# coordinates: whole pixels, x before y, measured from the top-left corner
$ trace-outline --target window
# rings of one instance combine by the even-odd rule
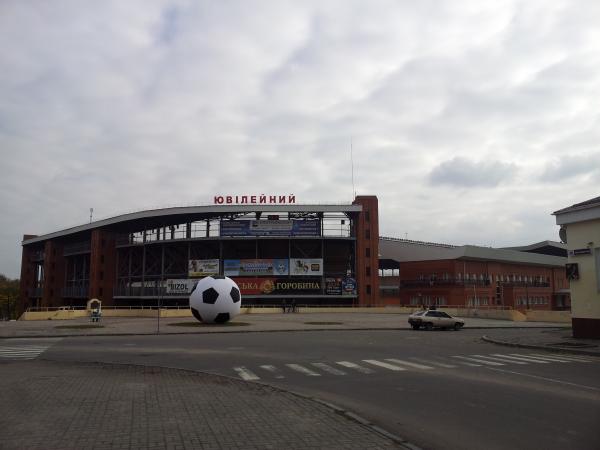
[[[368,259],[370,256],[370,247],[367,247],[365,250],[365,255]]]
[[[370,267],[366,267],[366,276],[369,277],[371,276],[371,272]]]
[[[372,285],[368,284],[366,286],[366,292],[367,294],[371,294],[371,286]]]
[[[365,237],[366,239],[370,239],[370,229],[366,229],[365,233]]]
[[[366,210],[365,213],[365,220],[366,222],[370,222],[370,214],[368,210]]]

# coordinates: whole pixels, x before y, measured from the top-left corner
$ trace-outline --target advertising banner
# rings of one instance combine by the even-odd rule
[[[188,261],[188,277],[202,277],[212,275],[219,275],[219,259],[213,259],[201,260],[196,259]]]
[[[289,263],[288,259],[244,259],[240,260],[224,260],[224,272],[225,276],[281,276],[289,274]]]
[[[197,280],[189,279],[166,279],[166,294],[190,294],[193,287]]]
[[[355,279],[353,278],[347,277],[343,279],[342,284],[342,295],[356,295],[357,288],[357,284]]]
[[[327,295],[342,295],[342,277],[329,277],[325,279],[325,291]]]
[[[223,237],[240,236],[320,236],[320,220],[315,219],[309,220],[222,220],[220,223],[220,235]]]
[[[321,293],[322,285],[321,280],[307,279],[271,278],[248,278],[238,277],[233,279],[238,285],[243,295],[295,295],[299,294],[310,295],[310,294],[317,295]]]
[[[323,260],[316,258],[311,259],[303,258],[290,258],[290,275],[295,276],[319,276],[323,275]]]

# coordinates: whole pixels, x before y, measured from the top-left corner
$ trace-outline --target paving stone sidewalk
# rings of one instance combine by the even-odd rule
[[[25,337],[132,334],[155,334],[159,327],[162,334],[171,333],[253,332],[276,331],[367,329],[409,329],[408,314],[386,313],[355,313],[342,312],[336,313],[253,314],[238,315],[231,324],[219,325],[202,325],[193,318],[164,318],[159,321],[155,318],[103,318],[99,324],[100,328],[89,328],[97,325],[84,318],[69,320],[22,321],[0,322],[0,338]],[[566,327],[570,328],[570,324],[535,322],[521,322],[476,318],[466,318],[465,328],[513,328]],[[181,327],[172,324],[185,323],[201,326]]]
[[[1,363],[0,392],[0,449],[64,450],[111,449],[379,449],[403,448],[391,440],[363,425],[315,401],[267,386],[217,376],[173,369],[123,365],[60,363],[37,361]]]

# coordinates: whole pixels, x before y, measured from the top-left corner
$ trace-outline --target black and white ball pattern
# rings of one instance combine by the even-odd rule
[[[190,298],[190,305],[191,311],[195,318],[200,321],[206,323],[225,323],[240,313],[241,297],[239,288],[235,282],[230,278],[222,276],[210,276],[202,279],[194,286]]]

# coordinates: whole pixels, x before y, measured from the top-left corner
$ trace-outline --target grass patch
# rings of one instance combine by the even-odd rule
[[[310,325],[343,325],[343,323],[341,322],[305,322],[305,324]]]
[[[80,325],[66,325],[56,326],[55,329],[89,329],[100,328],[104,328],[104,326],[102,325],[88,324],[84,324]]]
[[[239,322],[232,322],[230,321],[222,324],[212,323],[205,323],[197,321],[193,322],[179,322],[168,324],[169,326],[184,327],[222,327],[241,326],[245,326],[250,325],[249,323]]]

